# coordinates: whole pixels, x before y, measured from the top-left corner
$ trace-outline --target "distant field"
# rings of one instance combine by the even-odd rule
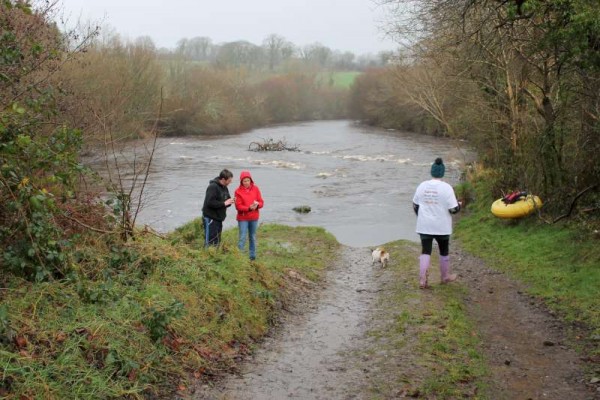
[[[319,76],[323,83],[328,83],[333,81],[333,86],[337,88],[349,88],[353,83],[356,77],[361,74],[361,72],[355,71],[344,71],[342,72],[329,72],[323,73]]]
[[[358,71],[328,71],[317,73],[316,79],[323,85],[331,85],[336,88],[343,89],[347,89],[351,87],[357,76],[362,73]],[[258,83],[276,76],[283,76],[286,74],[279,72],[275,73],[264,70],[260,71],[245,71],[246,73],[245,77],[248,83]],[[192,61],[188,60],[185,62],[197,66],[210,66],[210,63],[206,61]],[[163,67],[167,68],[171,64],[172,60],[161,60]],[[313,71],[305,71],[309,74],[315,73]]]

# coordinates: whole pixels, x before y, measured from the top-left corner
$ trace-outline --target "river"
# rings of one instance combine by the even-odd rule
[[[147,224],[159,232],[170,231],[200,216],[205,191],[210,179],[215,178],[224,167],[234,172],[234,181],[229,187],[231,194],[239,184],[239,172],[249,169],[265,200],[265,205],[261,212],[261,222],[300,226],[321,226],[333,234],[340,243],[355,247],[373,246],[400,239],[418,240],[414,231],[415,219],[411,204],[413,193],[419,183],[429,177],[430,164],[440,155],[446,164],[446,182],[457,184],[465,159],[465,151],[457,147],[455,142],[447,139],[367,127],[345,120],[302,123],[263,128],[233,136],[221,136],[170,138],[160,138],[152,166],[143,207],[136,224]],[[247,150],[249,143],[255,141],[262,142],[269,138],[287,143],[289,147],[296,146],[300,151],[255,152]],[[224,229],[236,226],[235,209],[229,209]],[[311,213],[303,214],[294,213],[293,208],[302,205],[311,206]]]

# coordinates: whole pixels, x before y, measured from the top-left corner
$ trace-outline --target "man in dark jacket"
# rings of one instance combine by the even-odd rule
[[[223,222],[226,217],[226,209],[231,206],[234,202],[230,195],[227,186],[232,182],[233,174],[229,170],[225,169],[220,172],[219,176],[211,180],[207,189],[202,210],[203,214],[203,221],[205,237],[205,246],[215,245],[216,246],[220,244]]]

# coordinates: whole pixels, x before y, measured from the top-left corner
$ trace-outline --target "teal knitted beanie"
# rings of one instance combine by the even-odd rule
[[[437,158],[431,167],[431,176],[435,178],[441,178],[444,176],[445,170],[445,166],[441,158]]]

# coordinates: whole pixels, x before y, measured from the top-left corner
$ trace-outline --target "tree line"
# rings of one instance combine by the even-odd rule
[[[232,134],[273,123],[346,117],[346,88],[336,87],[333,77],[336,69],[323,66],[335,59],[332,51],[322,46],[300,58],[292,45],[275,36],[270,36],[261,49],[270,56],[263,59],[260,70],[255,59],[249,56],[253,47],[237,43],[207,46],[206,51],[215,51],[216,58],[203,60],[183,40],[175,51],[167,53],[158,50],[148,37],[124,42],[117,34],[103,33],[96,26],[85,30],[62,31],[56,26],[56,3],[34,3],[5,0],[0,3],[0,244],[4,250],[0,263],[1,268],[39,281],[68,274],[70,248],[84,231],[114,234],[126,241],[135,235],[135,219],[142,202],[142,194],[157,137],[161,135]],[[92,171],[81,162],[83,156],[98,156],[103,167]],[[133,156],[127,157],[122,150],[133,146]],[[245,59],[235,58],[243,54],[249,55]]]
[[[389,51],[380,52],[376,55],[367,54],[359,55],[349,51],[341,51],[330,48],[318,42],[301,46],[294,44],[279,34],[269,34],[260,45],[243,40],[218,44],[208,37],[202,37],[184,38],[178,41],[176,48],[173,50],[162,48],[158,50],[162,56],[182,56],[190,60],[215,64],[221,66],[245,66],[251,69],[274,71],[289,68],[291,64],[301,64],[340,70],[359,70],[384,65],[392,56],[393,52]]]
[[[163,135],[216,134],[236,133],[267,124],[304,120],[342,118],[347,116],[347,88],[335,84],[335,74],[344,71],[355,71],[363,67],[382,66],[390,57],[381,53],[379,59],[365,58],[360,65],[351,53],[339,53],[317,43],[301,49],[277,35],[269,35],[261,47],[244,41],[214,45],[209,38],[182,39],[175,50],[157,49],[151,38],[141,37],[131,41],[123,41],[118,34],[96,32],[86,44],[85,51],[72,54],[73,60],[57,71],[64,88],[69,91],[73,106],[64,113],[71,125],[85,130],[87,138],[94,138],[99,130],[111,130],[130,137],[140,134],[140,126],[151,126],[159,101],[162,105],[159,127]]]
[[[393,32],[406,45],[390,67],[372,70],[359,77],[353,89],[350,102],[352,115],[376,125],[414,130],[468,140],[477,150],[481,166],[485,166],[490,193],[496,196],[511,189],[527,190],[541,195],[545,201],[545,209],[556,216],[571,212],[577,204],[587,219],[598,212],[600,169],[596,156],[600,150],[600,10],[596,0],[528,0],[524,1],[476,0],[426,0],[417,3],[403,0],[381,0],[392,9]]]

